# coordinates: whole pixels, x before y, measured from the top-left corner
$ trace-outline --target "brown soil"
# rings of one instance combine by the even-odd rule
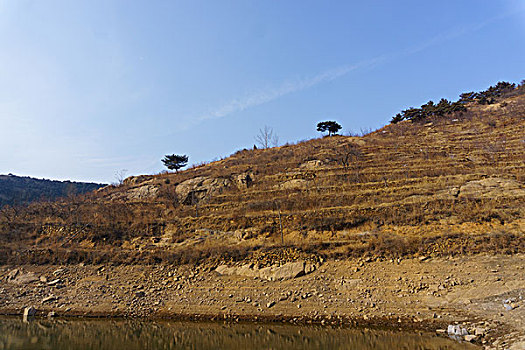
[[[112,266],[87,266],[79,265],[57,266],[17,266],[18,276],[8,282],[8,274],[13,275],[14,266],[0,267],[0,313],[21,315],[24,307],[34,306],[43,317],[53,310],[58,316],[111,316],[227,320],[232,321],[249,320],[331,324],[384,326],[407,329],[444,330],[447,325],[459,323],[466,326],[473,333],[475,328],[485,329],[485,334],[476,338],[475,343],[486,347],[505,348],[525,337],[525,303],[522,298],[525,291],[525,255],[479,255],[454,258],[423,258],[375,261],[355,260],[327,261],[309,275],[283,281],[270,281],[239,276],[222,276],[205,266],[148,266],[142,265]],[[503,304],[510,299],[513,310],[507,310]],[[49,296],[57,297],[48,301],[42,301]]]

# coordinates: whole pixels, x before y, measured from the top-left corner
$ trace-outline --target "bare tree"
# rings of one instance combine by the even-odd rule
[[[122,169],[118,171],[117,171],[114,176],[116,181],[113,184],[113,185],[118,186],[122,185],[126,177],[126,173],[129,171],[126,169]]]
[[[343,146],[340,161],[346,171],[352,164],[356,164],[363,155],[361,151],[357,145],[353,144],[350,143]]]
[[[360,177],[360,172],[362,165],[363,154],[357,145],[353,144],[346,144],[342,149],[342,153],[340,161],[343,166],[345,170],[351,169],[354,173],[355,181],[359,183]]]
[[[274,147],[278,145],[279,139],[277,135],[274,132],[273,128],[266,126],[265,125],[263,129],[259,129],[259,133],[256,135],[255,140],[261,147],[265,149],[270,147]]]

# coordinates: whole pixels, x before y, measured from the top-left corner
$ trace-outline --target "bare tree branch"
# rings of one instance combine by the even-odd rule
[[[262,148],[267,149],[265,148],[275,147],[278,145],[279,139],[277,135],[274,132],[273,128],[266,126],[265,125],[263,129],[259,129],[259,133],[256,135],[255,140],[261,147]]]

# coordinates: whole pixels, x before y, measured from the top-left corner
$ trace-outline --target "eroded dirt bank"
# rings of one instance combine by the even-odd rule
[[[324,324],[373,325],[432,330],[446,334],[447,326],[457,324],[467,329],[473,343],[489,348],[523,349],[525,345],[525,255],[518,254],[510,256],[477,255],[454,258],[422,258],[378,261],[350,260],[324,262],[314,271],[303,276],[281,281],[271,281],[257,277],[233,275],[219,275],[212,266],[168,266],[50,265],[0,266],[0,313],[22,315],[24,308],[32,306],[37,310],[37,315],[80,316],[169,317],[173,318],[281,321],[299,323],[319,322]]]

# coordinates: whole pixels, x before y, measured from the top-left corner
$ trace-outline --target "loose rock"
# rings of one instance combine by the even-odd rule
[[[464,338],[465,341],[469,342],[473,342],[477,340],[477,336],[475,335],[465,335]]]
[[[23,318],[24,322],[27,322],[29,318],[34,317],[36,313],[36,309],[33,307],[32,306],[24,308],[23,314]]]
[[[53,295],[50,295],[50,296],[43,298],[41,302],[44,303],[54,301],[58,299],[59,298]]]

